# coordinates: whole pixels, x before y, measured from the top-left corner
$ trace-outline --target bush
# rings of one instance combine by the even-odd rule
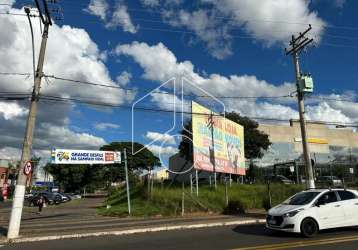
[[[226,206],[223,212],[225,214],[244,214],[245,212],[245,206],[243,202],[239,200],[231,200],[233,201],[229,201],[229,203],[227,207]]]

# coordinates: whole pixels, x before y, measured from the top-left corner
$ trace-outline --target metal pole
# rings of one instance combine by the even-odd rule
[[[129,181],[128,172],[127,159],[126,148],[124,148],[124,158],[125,168],[126,182],[126,186],[128,207],[128,214],[131,215],[131,211],[130,194]]]
[[[214,133],[214,127],[213,112],[211,112],[210,117],[210,123],[209,123],[211,128],[211,132],[212,146],[212,160],[214,176],[214,184],[215,190],[217,187],[217,181],[216,168],[215,151]]]
[[[227,179],[225,179],[225,203],[227,207],[229,203],[228,193],[228,190]]]
[[[211,187],[212,186],[211,173],[209,176],[209,186]]]
[[[299,112],[300,124],[302,141],[304,160],[305,158],[305,164],[308,177],[308,188],[315,188],[315,185],[313,176],[313,172],[310,158],[308,142],[307,141],[306,123],[305,118],[304,96],[302,92],[300,91],[299,86],[300,75],[299,62],[298,52],[294,52],[293,55],[293,59],[295,68],[295,72],[297,89],[298,103]]]
[[[192,172],[189,177],[190,179],[190,185],[191,195],[193,192],[193,183]]]
[[[199,186],[198,183],[199,185],[198,176],[198,170],[196,170],[196,195],[198,198],[199,192]]]
[[[44,31],[42,35],[42,39],[39,56],[36,74],[35,77],[33,90],[31,98],[31,103],[27,121],[26,130],[23,145],[20,166],[14,194],[11,213],[8,230],[7,238],[10,239],[17,238],[19,234],[21,219],[25,193],[27,177],[24,173],[23,168],[26,162],[30,160],[31,149],[32,149],[33,136],[35,125],[37,110],[37,103],[38,103],[41,81],[43,74],[43,67],[46,47],[48,35],[49,25],[48,21],[45,24]]]
[[[294,163],[296,174],[296,183],[299,184],[299,179],[298,166],[295,160]]]
[[[182,208],[181,215],[184,216],[184,212],[185,206],[184,201],[185,197],[184,194],[185,196],[184,191],[184,182],[182,182]]]

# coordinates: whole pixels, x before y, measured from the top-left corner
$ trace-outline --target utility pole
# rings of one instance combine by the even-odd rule
[[[217,186],[217,182],[216,169],[215,154],[215,150],[214,133],[214,122],[215,124],[213,117],[213,113],[212,111],[209,117],[207,126],[211,129],[211,139],[212,143],[211,150],[209,147],[210,160],[213,165],[214,179],[214,187],[216,190]]]
[[[26,162],[30,161],[34,130],[38,103],[41,83],[41,80],[43,76],[43,67],[46,47],[48,35],[49,26],[52,25],[51,19],[46,0],[43,0],[43,4],[45,12],[45,16],[43,16],[38,0],[35,0],[36,6],[39,12],[41,20],[44,25],[44,30],[42,35],[42,39],[36,72],[35,73],[34,85],[31,100],[30,108],[27,121],[26,129],[26,133],[24,139],[23,145],[20,165],[14,195],[10,219],[9,224],[7,237],[10,239],[17,238],[19,235],[24,198],[26,186],[27,177],[24,172],[23,169]]]
[[[128,213],[130,217],[131,214],[131,209],[130,194],[129,181],[128,172],[127,159],[127,155],[126,148],[124,148],[124,156],[125,170],[126,186],[127,197],[128,209]]]
[[[311,43],[315,39],[304,37],[312,28],[310,24],[308,29],[307,29],[296,38],[293,34],[292,39],[290,43],[291,49],[289,50],[286,49],[286,55],[292,55],[295,69],[295,74],[297,90],[298,104],[300,122],[301,134],[302,140],[303,152],[305,163],[307,176],[308,188],[315,188],[315,184],[313,176],[312,164],[311,164],[309,148],[307,140],[307,136],[305,116],[304,95],[305,92],[303,90],[300,82],[302,77],[300,71],[299,58],[299,54],[305,47]]]

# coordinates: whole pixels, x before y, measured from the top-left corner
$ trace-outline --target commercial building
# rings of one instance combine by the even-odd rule
[[[334,126],[329,126],[324,123],[316,122],[307,122],[307,130],[310,154],[316,175],[328,175],[332,167],[343,166],[347,175],[351,174],[353,176],[358,170],[358,132],[351,128],[338,128]],[[287,167],[296,165],[300,176],[304,176],[304,165],[300,124],[298,120],[292,120],[286,124],[259,124],[259,130],[269,135],[269,139],[272,144],[261,159],[254,160],[255,165],[259,167],[273,169],[274,166],[281,166],[287,170],[292,172],[292,176],[298,175],[295,168],[287,168]],[[192,169],[188,170],[192,167],[191,163],[186,161],[177,154],[171,157],[169,161],[169,169],[175,172],[184,172],[185,174],[179,175],[171,173],[169,178],[181,181],[186,181],[190,179],[190,175],[194,176],[196,172]],[[209,179],[210,173],[199,171],[199,179]],[[246,165],[248,168],[248,161]]]
[[[340,163],[353,165],[358,163],[358,133],[349,128],[337,128],[318,122],[307,122],[307,130],[310,154],[314,164]],[[258,129],[269,135],[269,138],[272,144],[268,150],[265,153],[263,158],[256,161],[256,164],[260,166],[265,166],[272,165],[278,162],[292,161],[294,160],[302,162],[302,143],[300,125],[298,121],[292,120],[287,125],[267,124],[260,124]]]

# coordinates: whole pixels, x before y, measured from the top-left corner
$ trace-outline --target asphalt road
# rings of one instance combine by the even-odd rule
[[[20,243],[4,246],[0,249],[31,249],[42,250],[49,249],[53,250],[62,249],[74,250],[89,249],[132,249],[137,250],[141,249],[145,250],[172,249],[183,249],[187,250],[196,249],[204,250],[217,249],[235,249],[242,250],[263,249],[267,250],[280,249],[338,249],[342,250],[349,249],[357,249],[358,241],[358,228],[353,228],[327,231],[323,232],[314,239],[305,239],[293,234],[273,233],[265,229],[263,225],[249,225],[245,226],[209,228],[190,230],[160,232],[122,236],[112,236],[74,239],[25,243]]]

